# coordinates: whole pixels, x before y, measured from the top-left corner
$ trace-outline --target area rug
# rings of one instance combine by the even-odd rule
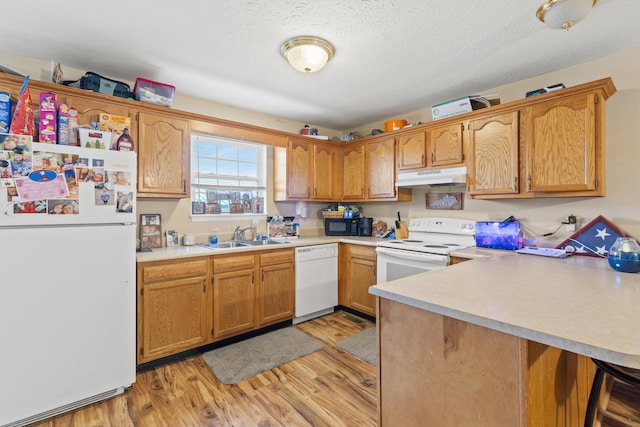
[[[377,362],[376,347],[376,327],[371,327],[364,330],[337,342],[336,345],[342,349],[375,366]]]
[[[203,354],[203,358],[218,379],[225,384],[234,384],[263,372],[317,351],[323,348],[322,342],[294,328],[288,327],[209,351]]]

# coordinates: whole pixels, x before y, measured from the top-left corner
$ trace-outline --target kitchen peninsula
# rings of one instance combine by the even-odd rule
[[[438,270],[374,286],[369,291],[378,297],[379,395],[379,425],[491,426],[581,426],[595,368],[590,357],[634,368],[640,368],[640,274],[618,273],[610,268],[606,259],[580,256],[559,259],[522,255],[512,252],[473,248],[460,252],[475,259]]]

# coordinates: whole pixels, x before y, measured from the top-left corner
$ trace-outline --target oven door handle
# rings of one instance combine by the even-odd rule
[[[448,255],[438,255],[420,252],[416,252],[409,250],[401,250],[381,247],[377,247],[376,250],[377,254],[386,255],[402,259],[407,259],[419,261],[432,261],[440,263],[443,265],[447,265],[449,259]]]

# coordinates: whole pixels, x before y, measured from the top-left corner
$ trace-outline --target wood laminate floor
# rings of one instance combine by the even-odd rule
[[[321,350],[233,385],[226,385],[219,382],[199,355],[138,374],[134,385],[122,395],[33,425],[33,427],[77,427],[100,426],[170,427],[193,426],[332,426],[377,426],[376,395],[377,391],[375,367],[335,346],[338,341],[374,324],[344,312],[337,312],[294,326],[298,329],[324,342],[326,346]]]

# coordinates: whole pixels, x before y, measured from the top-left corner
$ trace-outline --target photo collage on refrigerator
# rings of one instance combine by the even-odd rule
[[[89,150],[96,153],[90,157],[82,155],[42,150],[33,151],[32,137],[28,135],[0,134],[0,186],[6,188],[8,200],[12,205],[14,214],[80,214],[79,186],[93,186],[94,205],[124,213],[131,213],[135,202],[134,197],[135,193],[131,180],[132,171],[119,168],[110,168],[105,164],[101,149]]]

